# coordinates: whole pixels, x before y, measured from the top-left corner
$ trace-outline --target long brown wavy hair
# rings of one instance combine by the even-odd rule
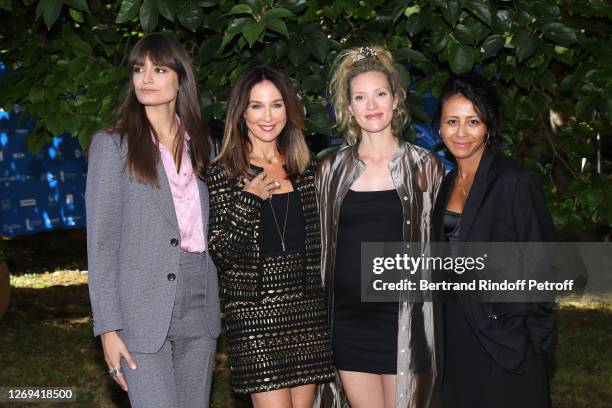
[[[303,174],[308,164],[310,156],[303,134],[305,128],[304,121],[304,110],[297,96],[297,92],[287,77],[282,72],[267,65],[260,65],[251,68],[241,74],[232,89],[229,100],[223,142],[217,159],[228,173],[233,177],[244,175],[255,175],[249,167],[249,153],[252,149],[244,114],[249,104],[251,88],[264,81],[270,81],[279,91],[282,96],[286,110],[287,122],[279,137],[277,145],[279,152],[285,159],[285,166],[288,177],[293,178]]]
[[[170,68],[178,74],[179,87],[175,109],[179,120],[176,148],[172,155],[176,158],[177,169],[180,169],[183,148],[186,134],[190,136],[190,148],[192,165],[196,174],[204,174],[209,162],[211,147],[209,131],[202,121],[196,79],[191,59],[185,49],[177,39],[161,33],[153,33],[144,37],[137,42],[129,55],[127,64],[131,76],[135,65],[143,66],[147,57],[156,65]],[[158,135],[148,119],[143,105],[138,101],[132,80],[130,79],[127,93],[118,111],[119,120],[111,127],[112,131],[120,135],[122,143],[127,140],[127,153],[126,164],[131,176],[138,180],[157,186],[159,182],[156,166],[160,159]]]

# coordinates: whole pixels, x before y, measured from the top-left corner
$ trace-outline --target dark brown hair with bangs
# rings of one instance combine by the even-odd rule
[[[127,65],[132,76],[134,66],[143,65],[147,57],[156,65],[166,67],[176,72],[178,76],[179,87],[175,109],[179,120],[176,148],[173,153],[179,170],[186,133],[190,137],[192,165],[196,174],[203,174],[208,166],[211,147],[210,135],[207,128],[202,121],[196,80],[191,59],[185,49],[178,40],[165,34],[152,33],[139,40],[133,48],[129,56]],[[119,119],[111,130],[120,135],[123,143],[126,139],[128,149],[126,163],[132,177],[155,186],[159,185],[156,166],[160,159],[158,135],[146,116],[145,107],[138,101],[131,77],[124,101],[119,108]]]
[[[240,75],[231,91],[228,108],[223,141],[217,160],[221,162],[226,171],[233,177],[244,175],[254,176],[254,172],[249,167],[249,153],[252,148],[244,115],[250,100],[250,92],[255,85],[264,81],[269,81],[277,88],[282,96],[286,111],[287,121],[278,139],[277,146],[279,153],[284,156],[286,169],[288,177],[294,178],[303,174],[311,157],[303,135],[304,125],[303,108],[297,96],[297,92],[289,80],[282,72],[267,65],[259,65],[249,69]]]

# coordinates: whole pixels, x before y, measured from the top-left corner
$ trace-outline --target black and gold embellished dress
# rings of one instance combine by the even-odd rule
[[[233,386],[235,393],[248,394],[308,384],[332,381],[334,374],[332,348],[320,273],[320,251],[319,216],[314,184],[314,160],[308,167],[304,175],[292,181],[294,192],[274,195],[270,202],[242,190],[244,185],[241,179],[231,179],[218,162],[211,166],[206,177],[210,195],[210,251],[220,272],[220,285],[223,298]],[[286,212],[288,216],[285,237],[285,251],[283,251],[279,234],[273,219],[272,205],[282,232]]]

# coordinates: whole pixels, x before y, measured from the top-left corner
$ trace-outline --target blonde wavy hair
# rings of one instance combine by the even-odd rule
[[[390,85],[391,91],[397,99],[397,106],[394,111],[391,127],[393,135],[399,138],[410,119],[408,110],[405,105],[406,94],[405,87],[405,81],[399,71],[394,64],[393,58],[389,51],[379,46],[369,46],[347,49],[340,53],[334,63],[332,71],[333,73],[329,85],[329,93],[331,102],[333,106],[336,119],[336,128],[343,134],[348,144],[356,144],[361,138],[361,129],[354,119],[349,109],[351,99],[350,90],[350,84],[353,78],[362,73],[373,71],[385,74]]]

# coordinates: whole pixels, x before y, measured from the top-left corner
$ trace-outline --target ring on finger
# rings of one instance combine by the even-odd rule
[[[279,189],[281,186],[281,185],[280,181],[276,180],[274,180],[274,185],[275,189]]]
[[[118,369],[110,369],[109,368],[108,373],[111,377],[115,377],[123,375],[122,374],[121,370],[117,368]]]

